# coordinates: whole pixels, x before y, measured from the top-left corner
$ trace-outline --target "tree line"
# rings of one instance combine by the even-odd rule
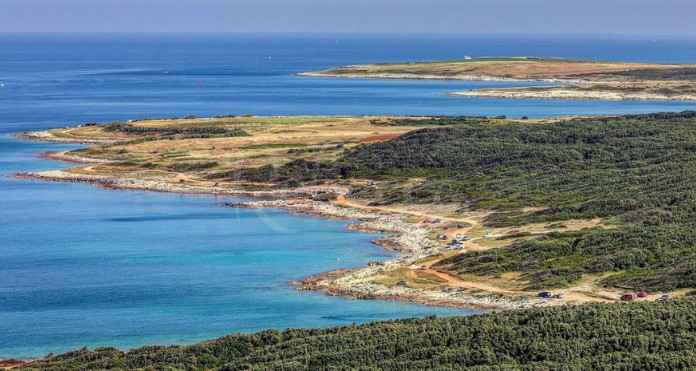
[[[31,364],[29,370],[359,370],[580,370],[596,369],[615,370],[679,370],[696,368],[696,303],[692,298],[657,303],[597,304],[530,309],[461,317],[408,319],[323,329],[291,329],[283,331],[270,330],[249,334],[232,335],[188,346],[148,346],[123,352],[109,346],[92,350],[84,348]]]

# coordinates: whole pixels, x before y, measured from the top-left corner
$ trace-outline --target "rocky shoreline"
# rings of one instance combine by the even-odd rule
[[[285,198],[294,197],[305,197],[310,198],[322,194],[338,194],[346,191],[342,187],[319,186],[302,187],[285,190],[253,191],[239,190],[222,187],[200,186],[194,186],[186,184],[177,184],[169,182],[164,179],[144,179],[133,177],[117,177],[113,176],[80,174],[62,170],[52,170],[48,171],[20,173],[12,176],[17,178],[36,179],[54,181],[88,183],[107,189],[124,190],[135,190],[191,194],[238,195],[262,198],[267,197],[281,197]]]
[[[136,190],[190,194],[201,194],[247,196],[262,199],[257,201],[236,203],[223,203],[222,206],[249,208],[273,208],[287,210],[294,214],[310,215],[324,218],[357,221],[362,223],[347,225],[348,229],[367,232],[389,234],[372,242],[404,256],[383,262],[373,262],[362,268],[341,270],[320,274],[292,283],[300,290],[320,290],[329,295],[339,295],[354,299],[381,299],[407,301],[431,305],[483,309],[517,309],[557,304],[522,295],[512,297],[465,288],[454,288],[438,291],[404,287],[385,286],[375,283],[390,270],[412,266],[418,260],[436,254],[441,246],[428,238],[431,228],[406,222],[403,214],[363,210],[312,199],[318,196],[343,196],[349,191],[345,186],[310,186],[291,189],[247,191],[215,186],[204,186],[173,182],[165,178],[140,178],[136,176],[115,176],[83,174],[62,170],[19,173],[13,177],[54,181],[89,183],[102,188],[120,190]],[[94,162],[108,162],[108,160],[91,159],[59,152],[43,153],[44,158],[63,161]],[[269,197],[273,200],[262,200]]]
[[[420,80],[448,80],[471,81],[511,82],[539,82],[562,83],[582,83],[589,82],[588,80],[574,79],[521,79],[487,75],[456,74],[447,76],[431,74],[397,73],[347,73],[325,72],[305,72],[296,74],[297,76],[310,77],[354,78],[371,79],[397,79]]]
[[[290,283],[299,290],[318,290],[332,296],[345,296],[351,299],[382,299],[415,302],[423,304],[464,308],[504,310],[556,305],[560,303],[522,295],[512,296],[483,292],[474,289],[456,288],[439,291],[402,287],[385,286],[375,282],[390,270],[411,266],[421,259],[436,253],[439,245],[428,238],[431,230],[426,227],[405,222],[402,215],[372,211],[368,212],[323,202],[296,200],[274,200],[224,204],[223,206],[251,208],[273,208],[287,210],[296,214],[311,215],[330,219],[355,220],[363,223],[350,225],[349,229],[375,233],[386,233],[391,235],[372,241],[388,249],[402,253],[403,257],[381,262],[373,262],[362,268],[352,269],[341,269],[312,276],[306,279]]]
[[[485,98],[520,99],[547,99],[570,100],[651,100],[674,101],[696,101],[696,95],[668,95],[648,93],[630,93],[606,91],[573,90],[569,89],[555,89],[542,91],[526,90],[490,89],[492,90],[475,90],[449,93],[448,95],[453,96],[478,97]]]
[[[513,297],[461,288],[439,291],[381,285],[375,282],[390,270],[411,266],[418,260],[434,254],[439,245],[428,238],[431,229],[404,221],[402,215],[375,211],[366,211],[309,199],[315,196],[330,193],[338,195],[346,193],[346,189],[339,187],[322,186],[302,187],[288,190],[256,191],[235,190],[219,187],[194,186],[185,184],[176,184],[161,180],[79,174],[61,170],[17,174],[15,177],[56,181],[89,183],[107,189],[138,190],[192,194],[240,195],[258,198],[273,198],[277,199],[237,203],[223,203],[222,206],[252,208],[274,208],[287,210],[295,214],[310,215],[329,219],[354,220],[363,223],[347,225],[350,230],[389,234],[372,242],[384,248],[401,253],[402,257],[382,262],[374,262],[363,268],[342,270],[320,274],[293,283],[300,290],[320,290],[329,295],[339,295],[354,299],[381,299],[407,301],[430,305],[483,309],[517,309],[558,304],[552,301],[546,301],[521,295]]]
[[[77,144],[99,144],[112,143],[117,140],[97,139],[88,139],[68,138],[60,137],[56,136],[49,131],[37,131],[35,132],[25,132],[11,135],[12,137],[40,142],[74,143]]]
[[[478,89],[467,91],[451,92],[446,95],[455,96],[486,98],[515,99],[545,99],[568,100],[612,100],[617,101],[621,100],[672,101],[696,101],[696,95],[683,94],[677,95],[671,95],[651,93],[583,90],[566,89],[561,86],[548,90],[538,91],[522,88]],[[477,75],[457,74],[448,76],[429,74],[399,73],[355,73],[323,72],[310,72],[298,73],[297,76],[313,77],[350,78],[377,79],[435,80],[483,81],[500,82],[539,82],[569,84],[587,84],[593,81],[582,79],[565,79],[551,78],[523,79],[486,75]],[[356,67],[370,67],[368,66],[352,66]]]

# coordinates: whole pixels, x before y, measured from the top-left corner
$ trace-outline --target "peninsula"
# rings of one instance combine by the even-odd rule
[[[519,82],[546,82],[563,84],[558,86],[541,86],[506,88],[480,89],[449,93],[454,96],[543,99],[596,99],[619,100],[696,100],[696,64],[664,64],[596,61],[541,57],[488,57],[456,60],[439,61],[359,65],[339,67],[317,72],[300,73],[301,76],[357,78],[419,79]]]
[[[414,301],[434,305],[521,310],[467,317],[413,319],[321,330],[286,330],[233,335],[188,346],[150,346],[123,352],[111,347],[79,350],[31,362],[3,360],[5,368],[48,369],[137,369],[164,368],[200,370],[221,369],[316,369],[370,365],[379,368],[410,369],[471,366],[552,367],[592,368],[610,362],[648,368],[676,364],[693,366],[691,326],[696,282],[693,224],[696,188],[695,111],[672,113],[537,120],[510,120],[482,117],[339,117],[335,116],[175,118],[84,125],[18,136],[35,139],[89,143],[89,148],[43,154],[46,158],[85,163],[67,170],[24,173],[16,176],[57,181],[88,182],[106,188],[192,193],[267,195],[274,199],[221,205],[225,207],[278,208],[321,217],[363,221],[349,228],[389,234],[374,242],[402,253],[402,257],[356,269],[342,269],[291,283],[302,290],[322,290],[331,295]],[[657,353],[654,342],[665,344],[671,351]],[[446,358],[448,348],[459,356]],[[637,302],[628,307],[617,302]]]
[[[696,242],[688,231],[693,219],[690,207],[694,183],[692,140],[696,112],[543,120],[509,120],[481,117],[314,117],[233,117],[138,120],[22,134],[35,139],[94,143],[89,148],[43,155],[49,158],[87,163],[72,169],[21,174],[17,176],[52,180],[90,182],[106,188],[192,193],[243,194],[276,198],[225,206],[259,208],[270,207],[323,217],[364,221],[353,229],[387,233],[391,236],[375,242],[402,253],[403,257],[386,262],[374,262],[361,269],[334,271],[293,283],[300,289],[316,289],[349,297],[407,300],[436,305],[505,309],[538,307],[585,302],[615,302],[639,292],[639,301],[660,299],[667,290],[672,297],[684,295],[696,288],[696,276],[689,267],[696,262],[691,248]]]

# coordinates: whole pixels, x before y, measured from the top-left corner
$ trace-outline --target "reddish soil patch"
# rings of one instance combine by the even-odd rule
[[[362,143],[380,141],[384,141],[392,139],[397,137],[401,135],[403,133],[386,133],[388,134],[384,134],[369,136],[365,137],[359,140]]]
[[[8,370],[24,365],[25,363],[24,361],[20,361],[15,359],[3,359],[1,360],[0,361],[0,370]]]

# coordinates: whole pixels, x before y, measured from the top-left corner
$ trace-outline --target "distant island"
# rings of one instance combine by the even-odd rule
[[[696,64],[667,64],[597,61],[541,57],[488,57],[456,60],[358,65],[333,68],[324,71],[299,73],[303,76],[321,77],[404,79],[433,79],[442,80],[551,82],[564,84],[557,86],[480,89],[449,93],[454,96],[542,99],[589,99],[612,100],[696,100]]]

